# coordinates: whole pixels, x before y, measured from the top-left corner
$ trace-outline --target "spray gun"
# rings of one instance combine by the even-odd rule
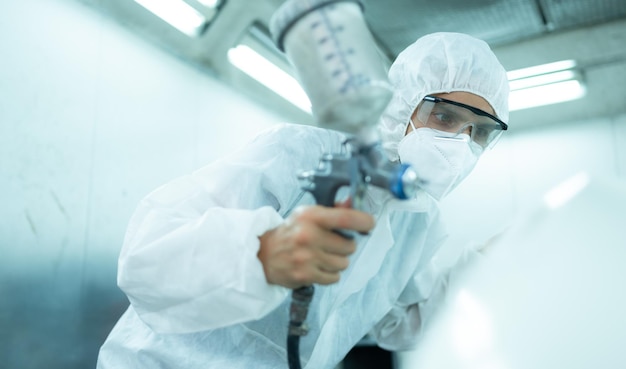
[[[287,0],[274,14],[270,23],[270,29],[278,48],[285,52],[295,68],[296,75],[312,103],[312,112],[318,126],[342,132],[346,135],[345,150],[340,153],[328,153],[321,158],[318,167],[299,174],[304,189],[312,194],[318,204],[331,207],[335,205],[336,193],[343,187],[349,187],[352,206],[360,210],[368,186],[375,186],[389,191],[395,198],[406,199],[415,196],[419,182],[416,172],[406,164],[392,163],[384,155],[376,126],[393,93],[372,36],[364,20],[362,2],[354,0]],[[288,361],[290,369],[300,369],[299,348],[299,338],[307,334],[306,317],[314,291],[313,285],[293,290],[287,346]],[[335,231],[346,238],[353,238],[352,234],[339,230]]]

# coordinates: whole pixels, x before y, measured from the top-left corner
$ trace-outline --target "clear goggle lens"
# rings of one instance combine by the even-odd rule
[[[487,113],[466,105],[435,97],[427,96],[421,103],[418,109],[417,117],[420,123],[424,126],[438,131],[449,133],[441,138],[454,138],[464,134],[468,135],[474,142],[484,148],[490,148],[496,143],[498,139],[507,128],[506,124],[496,120],[496,118]]]

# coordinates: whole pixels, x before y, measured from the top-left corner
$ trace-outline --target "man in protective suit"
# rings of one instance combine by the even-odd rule
[[[388,72],[395,93],[379,124],[384,150],[391,160],[412,164],[426,183],[412,200],[396,200],[384,190],[369,187],[362,211],[344,207],[328,208],[315,205],[312,197],[304,193],[296,176],[301,170],[315,168],[322,154],[340,151],[345,138],[341,133],[303,125],[279,125],[261,134],[244,149],[159,188],[144,199],[131,219],[119,260],[118,283],[131,303],[101,348],[97,368],[220,368],[286,368],[286,342],[291,289],[306,285],[317,284],[307,321],[311,331],[299,343],[303,368],[333,369],[367,333],[384,349],[400,350],[414,347],[445,292],[446,272],[433,268],[432,258],[446,236],[438,214],[438,202],[469,174],[482,152],[495,142],[507,125],[509,88],[505,70],[485,42],[463,34],[437,33],[422,37],[399,54]],[[353,241],[335,233],[336,228],[360,232]]]

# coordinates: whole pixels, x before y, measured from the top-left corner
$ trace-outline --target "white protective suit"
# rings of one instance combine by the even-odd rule
[[[129,297],[130,305],[110,334],[100,351],[97,368],[186,368],[286,368],[286,342],[290,290],[267,283],[257,253],[259,246],[258,236],[279,225],[297,205],[313,203],[312,197],[302,192],[296,175],[301,171],[315,168],[322,154],[340,152],[344,137],[340,133],[302,125],[280,125],[260,135],[243,150],[159,188],[144,199],[131,220],[119,261],[118,284]],[[339,282],[328,286],[317,286],[307,320],[311,330],[300,342],[303,367],[311,369],[334,368],[354,345],[368,333],[383,347],[391,350],[412,348],[437,299],[444,280],[432,266],[433,255],[446,237],[439,220],[437,202],[423,192],[411,201],[394,200],[383,190],[369,189],[365,209],[376,217],[376,226],[369,236],[357,237],[358,246]],[[405,50],[391,67],[390,79],[397,91],[381,121],[381,132],[387,153],[397,160],[397,143],[401,140],[412,112],[426,93],[466,91],[485,97],[502,120],[508,119],[507,102],[508,87],[505,72],[484,42],[459,34],[440,33],[424,37]]]

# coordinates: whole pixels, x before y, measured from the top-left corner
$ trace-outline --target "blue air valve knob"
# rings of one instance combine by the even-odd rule
[[[390,190],[395,197],[402,200],[415,197],[421,182],[415,170],[409,164],[400,164],[395,176],[390,185]]]

